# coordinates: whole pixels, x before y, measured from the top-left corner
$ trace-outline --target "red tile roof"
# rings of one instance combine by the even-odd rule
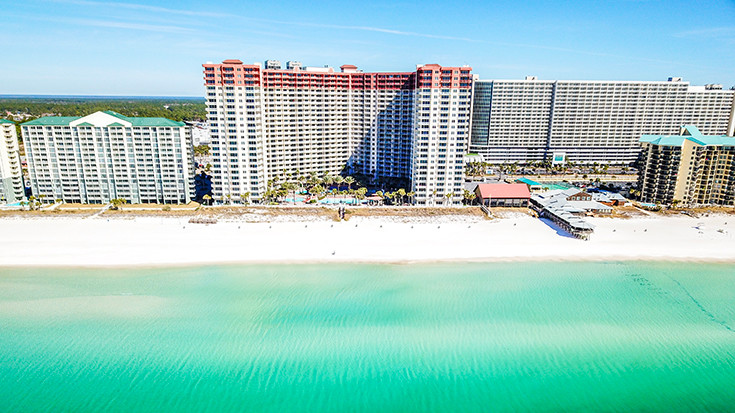
[[[519,183],[517,184],[478,184],[480,195],[481,198],[486,199],[486,198],[503,199],[530,199],[530,193],[527,185]]]

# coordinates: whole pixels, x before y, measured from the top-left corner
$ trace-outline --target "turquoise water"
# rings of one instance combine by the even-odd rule
[[[735,276],[732,264],[601,263],[494,263],[490,264],[236,266],[122,270],[66,269],[0,269],[0,409],[4,412],[64,411],[84,412],[161,411],[373,412],[544,411],[732,411],[735,402]]]

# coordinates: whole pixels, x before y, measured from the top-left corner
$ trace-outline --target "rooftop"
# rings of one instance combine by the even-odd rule
[[[80,117],[62,117],[50,116],[48,117],[44,117],[23,123],[22,125],[29,125],[52,126],[67,126],[71,122],[80,119]]]
[[[690,125],[682,126],[681,135],[642,135],[639,141],[641,143],[648,143],[660,146],[682,146],[686,140],[688,140],[702,146],[735,146],[735,137],[723,135],[703,135],[696,126]]]
[[[530,193],[527,185],[522,183],[516,184],[491,184],[481,183],[476,187],[479,189],[481,198],[504,198],[502,199],[515,198],[526,199],[530,198]]]
[[[103,113],[128,122],[134,127],[182,127],[186,125],[182,122],[179,122],[164,118],[150,117],[128,117],[113,111],[97,112],[98,113]],[[50,126],[68,126],[73,122],[77,120],[83,119],[83,117],[64,117],[48,116],[50,117],[44,117],[23,123],[23,125]],[[96,126],[92,123],[84,122],[76,126]],[[119,123],[112,123],[104,126],[123,126]],[[93,114],[84,117],[85,118],[95,115]]]
[[[0,124],[14,124],[14,122],[4,119],[0,119]]]

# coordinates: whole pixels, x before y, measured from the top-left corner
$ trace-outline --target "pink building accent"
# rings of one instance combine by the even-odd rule
[[[231,59],[219,64],[203,64],[205,85],[240,86],[261,86],[265,88],[320,88],[371,90],[389,90],[429,88],[471,89],[471,67],[445,67],[435,64],[422,65],[416,72],[376,72],[366,73],[358,72],[356,65],[341,65],[341,72],[336,72],[331,68],[321,71],[298,69],[263,69],[257,65],[246,65],[239,60]]]

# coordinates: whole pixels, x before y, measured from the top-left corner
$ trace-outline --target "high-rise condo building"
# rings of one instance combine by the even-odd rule
[[[638,183],[642,201],[654,203],[670,204],[676,200],[688,205],[735,205],[735,136],[705,136],[694,126],[687,126],[681,129],[680,135],[671,136],[661,135],[645,135],[640,138],[642,149],[640,162],[641,166]]]
[[[0,202],[6,202],[11,203],[21,200],[24,196],[24,190],[16,129],[15,123],[0,118]]]
[[[131,203],[185,203],[190,200],[193,189],[193,152],[190,135],[184,123],[161,118],[127,117],[111,111],[104,111],[81,117],[44,117],[22,124],[22,135],[28,162],[30,182],[33,194],[51,202],[59,198],[65,202],[86,203],[106,203],[113,199],[124,199]]]
[[[723,90],[721,85],[693,86],[677,77],[665,81],[546,81],[530,76],[523,80],[481,80],[475,82],[474,92],[471,152],[479,153],[485,161],[495,163],[528,161],[630,163],[636,160],[640,151],[638,140],[642,134],[672,135],[677,133],[682,125],[695,125],[705,134],[733,134],[733,90]]]
[[[413,72],[387,73],[364,73],[352,65],[343,65],[340,69],[303,67],[299,62],[289,61],[283,70],[278,61],[267,61],[265,70],[260,64],[247,65],[238,60],[226,60],[220,64],[204,64],[204,78],[208,103],[208,119],[212,141],[215,196],[238,196],[247,193],[257,200],[264,194],[268,180],[285,172],[362,173],[373,178],[409,178],[418,204],[458,203],[462,189],[463,156],[468,147],[471,106],[472,80],[470,67],[444,67],[437,65],[421,65]]]

